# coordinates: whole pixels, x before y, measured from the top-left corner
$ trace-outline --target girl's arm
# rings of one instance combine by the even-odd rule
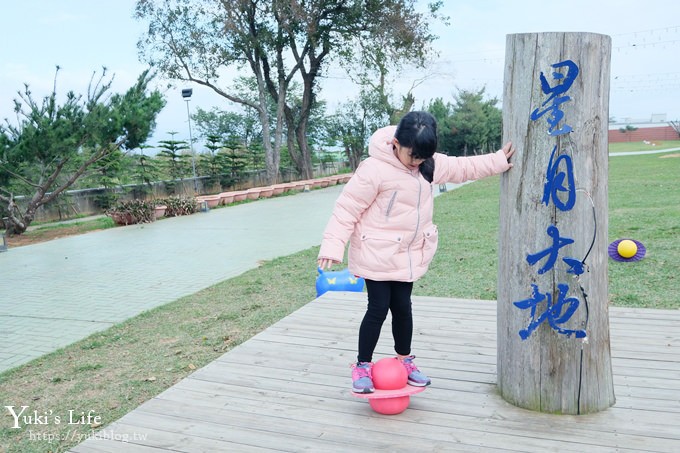
[[[515,152],[515,149],[511,142],[507,142],[503,148],[495,153],[491,153],[478,156],[464,157],[449,156],[438,153],[434,154],[435,166],[433,183],[438,184],[442,184],[447,182],[456,183],[462,183],[467,181],[479,179],[505,172],[514,165],[509,161]]]
[[[376,175],[377,170],[374,166],[375,161],[368,159],[363,161],[343,190],[336,202],[333,212],[324,232],[318,259],[319,266],[323,269],[329,268],[332,263],[342,262],[346,244],[363,212],[373,203],[378,193],[379,185]]]

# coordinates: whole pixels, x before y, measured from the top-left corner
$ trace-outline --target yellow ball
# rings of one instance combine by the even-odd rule
[[[630,258],[634,256],[637,252],[637,244],[633,241],[628,239],[620,241],[617,247],[617,250],[620,256],[624,258]]]

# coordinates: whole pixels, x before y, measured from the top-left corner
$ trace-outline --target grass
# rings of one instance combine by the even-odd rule
[[[656,141],[646,145],[644,142],[631,142],[609,143],[609,153],[621,152],[625,152],[646,151],[667,149],[680,148],[680,140],[673,141]]]
[[[470,184],[441,196],[436,200],[434,221],[438,226],[440,239],[437,253],[427,274],[414,285],[414,294],[444,297],[455,297],[492,300],[496,298],[497,241],[498,233],[499,197],[499,177],[493,177]]]
[[[64,451],[91,433],[92,426],[67,425],[69,410],[77,414],[90,411],[101,417],[101,425],[107,425],[203,366],[303,305],[315,297],[314,282],[316,249],[310,249],[289,257],[274,260],[242,275],[148,312],[0,375],[0,399],[2,405],[31,406],[26,412],[42,414],[50,413],[49,424],[28,426],[20,430],[11,429],[13,420],[6,408],[0,424],[0,451],[21,452]],[[55,423],[57,415],[63,423]]]
[[[680,279],[680,176],[680,157],[666,157],[662,154],[626,156],[610,158],[609,195],[609,242],[622,238],[633,238],[642,242],[648,249],[645,259],[632,263],[609,262],[609,287],[610,303],[615,305],[654,308],[680,308],[680,294],[677,289]],[[440,242],[438,251],[427,275],[415,284],[414,294],[496,300],[497,249],[499,200],[498,178],[489,178],[464,187],[447,194],[436,205],[435,220],[439,228]]]
[[[82,220],[76,220],[69,223],[35,223],[31,224],[32,229],[26,232],[25,234],[36,234],[43,232],[59,229],[62,229],[66,227],[77,227],[80,232],[88,232],[93,230],[109,228],[117,226],[113,220],[109,217],[101,217],[90,220],[86,217]]]
[[[610,300],[616,305],[667,308],[680,308],[680,293],[677,288],[680,281],[680,157],[661,155],[629,156],[610,159],[609,206],[609,239],[634,238],[644,243],[648,251],[645,259],[635,263],[619,263],[610,261],[609,271],[610,287]]]
[[[150,311],[32,362],[0,375],[0,401],[3,405],[28,406],[39,414],[50,413],[49,424],[9,429],[13,421],[6,409],[0,423],[0,450],[27,452],[64,451],[91,434],[91,425],[67,425],[68,410],[78,414],[94,411],[104,427],[146,401],[314,298],[315,260],[317,247],[268,262],[258,268],[189,296]],[[609,262],[610,294],[612,304],[645,307],[680,308],[680,297],[677,287],[680,270],[680,166],[680,158],[647,155],[611,158],[609,183],[610,203],[609,240],[631,236],[645,243],[649,253],[644,260],[634,263]],[[421,295],[490,299],[495,298],[499,185],[498,178],[489,178],[445,194],[436,200],[435,219],[440,229],[440,248],[428,274],[415,285],[414,293]],[[57,415],[62,421],[61,425],[54,422]]]

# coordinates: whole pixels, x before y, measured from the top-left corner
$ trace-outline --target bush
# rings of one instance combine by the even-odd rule
[[[117,203],[116,205],[105,212],[107,216],[111,217],[118,225],[126,225],[142,223],[149,223],[155,221],[154,212],[155,203],[153,203],[142,200],[130,200]]]
[[[166,217],[180,216],[192,214],[198,211],[198,204],[194,198],[170,197],[169,198],[156,200],[156,205],[165,205],[167,208],[165,213]]]

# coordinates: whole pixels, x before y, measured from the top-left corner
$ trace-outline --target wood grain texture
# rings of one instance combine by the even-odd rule
[[[608,105],[611,41],[608,36],[588,33],[539,33],[507,35],[505,86],[503,98],[503,142],[513,141],[517,148],[513,169],[501,177],[498,297],[498,378],[500,392],[506,400],[521,407],[550,413],[579,414],[594,412],[609,408],[615,401],[612,379],[608,314],[607,248],[608,208],[607,179],[608,166],[607,143]],[[513,302],[531,299],[534,293],[534,286],[547,297],[537,304],[535,318],[546,312],[548,296],[555,307],[561,300],[580,304],[573,315],[558,328],[587,331],[587,342],[561,333],[546,320],[526,339],[520,338],[519,331],[527,328],[532,318],[531,310],[518,308]],[[543,274],[538,271],[547,261],[547,257],[532,265],[526,258],[549,248],[554,244],[548,230],[551,226],[558,229],[559,237],[573,239],[573,243],[560,248],[556,265]],[[569,190],[558,192],[557,201],[568,206],[569,193],[576,195],[572,206],[559,208],[554,196],[545,201],[544,193],[550,166],[559,160],[558,171],[563,176],[573,175],[573,185],[566,180],[561,184]],[[561,258],[568,257],[582,260],[587,254],[586,270],[577,281]],[[580,70],[569,89],[550,100],[554,89],[567,84],[570,69],[562,63],[571,60]],[[551,105],[554,109],[532,121],[531,114],[538,109],[539,113]],[[570,133],[557,134],[566,125],[573,129]],[[540,78],[542,73],[548,84],[548,94]],[[567,285],[569,291],[560,293],[560,285]],[[550,124],[559,115],[564,114],[558,123]],[[557,308],[555,318],[566,310]],[[567,171],[569,160],[574,171]],[[559,73],[562,79],[555,78],[552,73]]]

